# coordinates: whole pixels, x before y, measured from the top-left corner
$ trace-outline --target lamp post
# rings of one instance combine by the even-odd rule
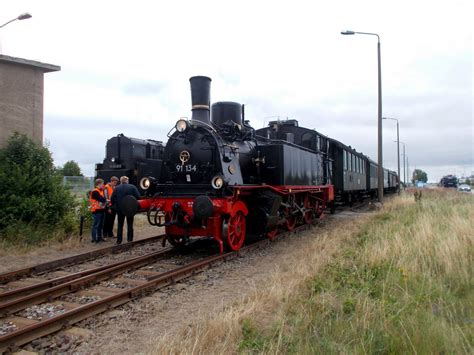
[[[404,169],[403,168],[404,175],[404,179],[403,177],[404,182],[404,186],[406,186],[406,173],[405,164],[406,160],[405,149],[405,143],[400,141],[398,141],[399,145],[400,144],[403,144],[403,155]],[[393,141],[396,142],[398,142],[397,141]]]
[[[15,21],[18,20],[23,20],[28,19],[32,17],[32,15],[28,13],[24,13],[22,14],[21,14],[15,18],[10,20],[5,23],[1,25],[0,24],[0,29],[4,27],[10,23]],[[0,55],[2,52],[2,48],[1,37],[0,40]]]
[[[384,177],[383,170],[382,142],[382,96],[381,73],[381,61],[380,40],[380,36],[375,33],[360,32],[352,31],[344,31],[340,33],[343,35],[353,35],[357,34],[377,36],[377,47],[378,69],[378,168],[378,198],[379,202],[383,203],[383,189],[384,185],[383,178]]]
[[[22,14],[21,14],[17,17],[8,21],[2,25],[1,24],[0,28],[6,27],[5,26],[12,22],[16,21],[17,20],[23,20],[28,19],[32,17],[32,15],[28,13],[24,13]]]
[[[399,140],[399,123],[398,119],[394,118],[385,117],[381,118],[384,119],[393,120],[397,122],[397,148],[398,172],[398,176],[400,180],[400,154],[399,145],[400,147]],[[399,183],[398,193],[400,194],[400,185]]]

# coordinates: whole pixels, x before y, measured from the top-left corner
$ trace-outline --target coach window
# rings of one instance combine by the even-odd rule
[[[343,169],[346,170],[347,170],[347,153],[344,149],[343,151]]]

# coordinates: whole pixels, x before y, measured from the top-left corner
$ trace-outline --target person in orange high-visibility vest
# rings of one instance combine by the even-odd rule
[[[95,180],[95,188],[90,192],[89,201],[89,208],[92,214],[93,218],[93,222],[91,232],[91,242],[96,243],[103,241],[102,234],[104,215],[107,200],[104,196],[104,180],[99,178]]]
[[[104,196],[107,201],[107,208],[105,212],[103,227],[103,236],[106,237],[114,238],[113,230],[116,213],[115,209],[112,208],[111,203],[111,197],[119,181],[119,180],[116,176],[112,176],[109,183],[106,184],[104,188]]]

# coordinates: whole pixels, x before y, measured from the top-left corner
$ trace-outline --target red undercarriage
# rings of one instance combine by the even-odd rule
[[[139,200],[139,212],[147,212],[150,223],[165,227],[167,238],[173,245],[184,244],[191,237],[199,237],[212,238],[218,243],[221,253],[225,250],[239,250],[244,243],[246,231],[246,217],[254,206],[247,206],[245,201],[259,190],[268,190],[282,196],[282,205],[279,212],[279,219],[277,225],[269,228],[266,233],[267,237],[273,238],[277,235],[279,227],[291,231],[297,224],[311,223],[313,219],[321,216],[328,203],[334,200],[334,190],[332,185],[322,186],[276,186],[264,185],[262,186],[234,186],[234,195],[229,197],[211,197],[212,205],[212,216],[205,219],[194,220],[193,206],[196,196],[188,197],[156,197]],[[179,205],[180,218],[177,219],[176,206]]]

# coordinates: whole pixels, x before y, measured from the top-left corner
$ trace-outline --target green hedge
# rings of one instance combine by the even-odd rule
[[[2,239],[15,238],[16,231],[34,235],[34,231],[40,230],[46,239],[60,230],[72,230],[74,223],[74,199],[70,192],[61,185],[61,178],[56,172],[51,154],[47,148],[37,144],[27,137],[16,133],[9,140],[6,148],[0,150],[0,235]],[[42,237],[33,237],[29,238],[26,234],[23,239],[28,242],[35,242]]]

